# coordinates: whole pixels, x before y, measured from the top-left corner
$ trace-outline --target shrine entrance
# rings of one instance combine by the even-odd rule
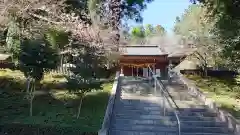
[[[155,64],[157,63],[153,63],[137,64],[124,63],[120,64],[121,66],[122,72],[124,75],[125,76],[136,76],[145,77],[147,78],[152,76],[152,75],[149,68],[149,66],[154,73],[155,71]]]
[[[165,74],[168,63],[168,59],[167,57],[168,55],[161,51],[158,46],[126,46],[121,49],[123,49],[120,59],[119,57],[119,62],[121,74],[123,76],[136,76],[143,77],[147,78],[152,76],[152,73],[148,70],[152,70],[154,74],[158,73],[160,77]]]

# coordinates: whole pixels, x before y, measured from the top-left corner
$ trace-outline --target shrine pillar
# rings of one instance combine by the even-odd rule
[[[120,76],[124,76],[123,67],[121,64],[120,75]]]
[[[134,67],[132,66],[131,65],[132,75],[132,77],[133,75],[134,77],[133,72]]]

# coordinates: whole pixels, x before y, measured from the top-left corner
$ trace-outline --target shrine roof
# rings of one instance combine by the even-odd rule
[[[12,55],[6,54],[0,54],[0,60],[3,61],[9,59],[11,56]]]
[[[143,56],[150,56],[163,55],[167,55],[167,53],[162,50],[159,46],[155,45],[133,45],[131,46],[121,46],[120,49],[122,55],[129,55],[138,56],[136,55]]]

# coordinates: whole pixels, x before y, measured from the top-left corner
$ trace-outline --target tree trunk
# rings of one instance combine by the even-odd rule
[[[63,73],[63,55],[60,55],[60,71],[62,75]]]
[[[26,94],[29,94],[30,85],[31,81],[29,77],[27,79],[27,87]]]
[[[207,75],[207,64],[205,64],[203,68],[204,68],[204,72],[203,70],[204,74],[204,77],[207,77],[208,73]]]
[[[32,110],[33,106],[33,100],[31,96],[30,102],[29,115],[32,116],[32,112],[33,108]]]
[[[29,109],[29,115],[32,116],[32,107],[33,109],[32,104],[32,94],[33,88],[33,84],[30,83],[30,87],[29,96],[29,106],[30,104]]]
[[[77,114],[77,120],[79,118],[81,111],[82,103],[85,96],[85,94],[83,93],[80,98],[80,101]]]
[[[33,113],[33,103],[35,88],[35,79],[32,83],[32,87],[29,95],[30,95],[30,101],[29,99],[30,104],[29,113],[31,117]]]

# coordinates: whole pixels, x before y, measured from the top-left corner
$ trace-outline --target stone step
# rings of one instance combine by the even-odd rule
[[[125,124],[123,125],[114,125],[113,124],[112,129],[122,130],[126,130],[143,131],[147,131],[164,132],[174,132],[178,131],[178,127],[168,126],[149,125],[135,125]],[[203,127],[185,126],[181,126],[181,132],[184,133],[229,133],[230,131],[228,129],[220,127]]]
[[[139,114],[143,115],[147,114],[156,115],[163,115],[164,113],[163,114],[163,109],[159,110],[121,110],[121,109],[118,111],[114,113],[118,114],[122,114],[131,115]],[[185,111],[183,112],[179,112],[176,114],[183,116],[200,116],[209,117],[213,117],[217,116],[217,113],[209,112],[197,112]],[[169,110],[166,110],[165,115],[166,116],[175,116],[175,113]]]
[[[133,100],[143,100],[154,101],[158,99],[160,97],[156,96],[153,96],[156,94],[151,94],[143,95],[136,93],[121,93],[120,97],[122,98],[120,99],[128,100],[126,99]]]
[[[164,126],[162,127],[167,126],[167,127],[170,126],[175,126],[177,122],[175,121],[168,121],[152,120],[143,120],[135,119],[137,120],[127,119],[114,119],[113,123],[112,121],[113,125],[120,126],[125,124],[130,125],[151,125]]]
[[[181,111],[177,113],[178,115],[183,116],[197,116],[212,117],[216,117],[217,115],[217,113],[211,112],[193,112],[190,110],[188,111]],[[170,116],[174,116],[176,114],[173,112],[167,112],[166,115]]]
[[[175,99],[174,100],[188,101],[196,101],[197,100],[196,97],[192,96],[188,93],[185,93],[185,95],[182,95],[170,93],[171,97]]]
[[[181,133],[181,135],[235,135],[232,133]],[[167,133],[167,135],[168,135],[168,134]]]
[[[122,111],[127,110],[140,110],[145,111],[143,110],[154,111],[160,111],[161,109],[161,107],[159,106],[147,106],[141,105],[129,106],[123,105],[125,106],[117,105],[116,106],[116,110],[124,110]]]
[[[196,93],[187,89],[179,89],[176,87],[177,88],[171,87],[169,87],[168,90],[168,92],[174,95],[176,94],[177,95],[185,95],[183,94],[187,95],[186,94],[193,97],[196,97]]]
[[[117,106],[117,110],[119,108],[121,108],[121,110],[154,110],[158,111],[163,110],[163,107],[165,106],[161,105],[149,104],[150,105],[144,104],[136,104],[128,105],[124,105],[120,103],[116,103],[115,106]],[[210,112],[214,113],[213,111],[208,108],[204,106],[179,106],[179,108],[174,107],[177,111],[184,112]],[[170,111],[174,109],[172,109],[170,108],[168,104],[166,104],[165,107],[165,109]]]
[[[122,100],[115,103],[118,105],[138,105],[153,106],[160,106],[160,103],[154,103],[150,101],[143,101],[129,100]]]
[[[178,108],[183,108],[196,109],[194,108],[198,109],[199,107],[199,109],[203,108],[204,109],[205,108],[206,109],[209,107],[206,105],[198,105],[188,104],[181,102],[174,102],[176,103]],[[173,107],[174,107],[174,106],[173,105]],[[176,107],[175,106],[175,108],[176,108]]]
[[[119,119],[134,119],[149,120],[154,120],[152,119],[161,120],[170,120],[175,121],[176,119],[176,117],[174,116],[169,116],[153,115],[135,115],[137,114],[133,115],[119,114],[115,114],[114,116]],[[182,121],[215,121],[219,119],[216,117],[203,117],[187,116],[179,116],[179,119]]]
[[[126,124],[137,125],[155,125],[164,127],[165,126],[177,126],[177,121],[168,121],[152,120],[138,120],[122,119],[115,119],[113,123],[115,123],[112,125],[116,125],[118,126]],[[186,126],[203,127],[222,127],[227,126],[226,123],[222,122],[212,121],[181,121],[181,126]]]
[[[184,126],[189,126],[204,127],[223,127],[227,126],[226,123],[222,122],[219,120],[215,121],[181,121],[181,125]]]
[[[180,86],[174,86],[170,85],[172,86],[167,86],[167,90],[170,92],[174,92],[183,93],[191,93],[189,94],[193,93],[191,92],[186,88],[181,87],[183,86],[178,87]]]
[[[203,105],[205,104],[197,100],[193,100],[189,101],[181,100],[174,99],[175,102],[178,103],[192,105]]]
[[[176,133],[174,134],[167,134],[164,132],[160,132],[146,131],[142,132],[144,131],[139,132],[141,131],[133,131],[129,130],[131,131],[125,130],[111,130],[109,134],[110,135],[178,135]]]
[[[208,106],[206,105],[195,105],[187,104],[180,102],[175,102],[177,105],[177,107],[175,105],[172,107],[176,108],[178,107],[179,108],[185,108],[190,110],[191,109],[208,109]]]
[[[145,132],[177,132],[177,128],[175,127],[166,127],[168,128],[164,127],[157,126],[147,125],[129,125],[115,126],[113,125],[112,129],[115,130],[128,130],[132,131]]]
[[[121,114],[128,115],[161,115],[164,113],[158,110],[120,110],[114,113],[116,114],[120,114],[121,116]]]
[[[181,132],[186,133],[231,133],[230,130],[226,129],[228,128],[218,127],[199,127],[187,126],[189,127],[182,126],[181,128]]]
[[[129,96],[130,95],[126,96],[127,95],[124,96],[122,95],[119,100],[122,101],[131,101],[129,102],[134,101],[149,102],[157,103],[158,101],[161,97],[157,97],[147,96],[131,96],[133,95]]]
[[[183,112],[190,112],[188,111],[195,112],[211,112],[213,111],[207,108],[178,108],[178,111]]]
[[[126,130],[111,130],[110,133],[110,135],[178,135],[178,132],[168,132],[170,133],[162,132],[146,131],[142,132],[138,131]],[[234,134],[226,133],[181,133],[181,135],[232,135]]]

